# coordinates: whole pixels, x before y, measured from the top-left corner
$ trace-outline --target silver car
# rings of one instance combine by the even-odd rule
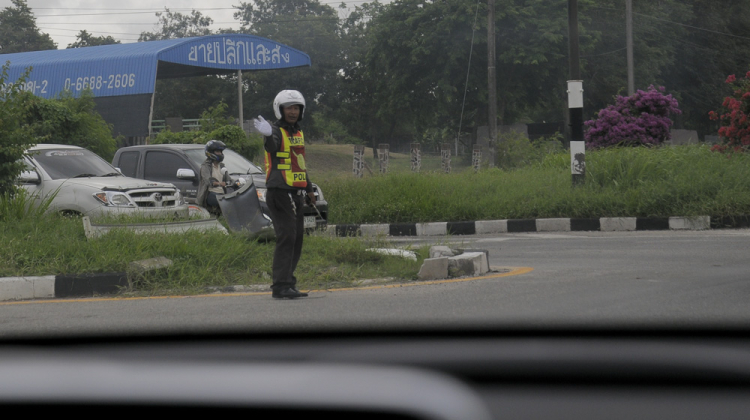
[[[39,201],[53,196],[49,211],[97,217],[108,215],[123,215],[130,214],[151,217],[188,217],[188,207],[178,189],[172,184],[125,177],[115,168],[99,156],[88,150],[77,146],[50,144],[40,144],[28,150],[29,157],[24,158],[26,169],[19,178],[19,184]]]

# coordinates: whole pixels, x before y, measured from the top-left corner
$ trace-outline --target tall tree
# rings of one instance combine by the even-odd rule
[[[188,78],[157,80],[154,101],[154,119],[163,119],[169,117],[198,118],[203,112],[224,102],[232,104],[236,95],[236,82],[233,77],[219,76],[197,76]],[[210,26],[213,22],[211,18],[194,9],[188,14],[173,12],[166,8],[164,12],[156,12],[159,28],[152,32],[142,32],[138,41],[152,41],[208,35],[212,33]],[[232,112],[236,112],[236,106],[230,107]]]
[[[36,25],[36,19],[27,4],[26,0],[11,0],[13,6],[7,7],[0,12],[0,54],[34,51],[56,49],[57,46],[48,34],[41,33],[39,29]]]
[[[587,119],[592,117],[600,110],[613,103],[616,95],[627,96],[627,79],[625,21],[625,0],[600,0],[585,3],[580,12],[585,20],[583,25],[595,42],[591,47],[582,51],[582,76],[584,80],[585,102],[584,110]],[[669,93],[674,93],[678,86],[666,76],[669,69],[680,63],[677,54],[680,39],[685,37],[684,28],[678,25],[669,24],[668,21],[685,21],[690,19],[691,15],[690,7],[679,0],[664,0],[657,2],[633,1],[633,38],[635,89],[646,90],[652,84],[666,87]]]
[[[95,36],[89,33],[85,30],[81,30],[76,36],[77,40],[70,44],[68,44],[67,48],[77,48],[93,46],[107,45],[116,44],[120,44],[120,41],[115,39],[111,36]]]
[[[241,2],[235,15],[242,25],[241,32],[264,37],[300,50],[309,54],[313,66],[286,70],[247,73],[248,89],[246,103],[251,116],[260,114],[269,116],[273,99],[278,92],[285,89],[293,89],[301,91],[306,99],[305,119],[306,134],[312,138],[319,136],[314,123],[314,116],[319,112],[334,112],[338,107],[336,100],[339,88],[339,72],[342,67],[342,56],[343,52],[339,28],[339,18],[336,10],[315,0],[257,0],[253,3]]]
[[[690,18],[679,21],[672,19],[661,24],[681,27],[685,35],[677,39],[676,50],[677,58],[674,65],[665,70],[665,84],[673,91],[680,101],[680,107],[683,113],[676,121],[676,125],[682,128],[698,130],[699,134],[716,134],[718,128],[717,123],[708,119],[708,112],[719,108],[724,98],[732,93],[724,82],[728,75],[735,74],[739,77],[750,70],[750,24],[746,12],[750,7],[750,0],[741,0],[718,3],[708,0],[695,0],[691,2],[692,14]]]
[[[633,2],[634,40],[634,62],[636,89],[645,90],[652,84],[664,86],[678,101],[682,114],[675,118],[675,128],[695,129],[702,135],[715,133],[718,127],[708,117],[708,112],[718,107],[726,93],[724,81],[728,74],[743,74],[750,69],[750,23],[743,12],[750,6],[750,0],[740,0],[721,4],[708,0],[693,0],[689,2],[674,0],[662,0],[658,2]],[[625,0],[601,0],[581,8],[581,14],[588,19],[586,27],[596,41],[594,48],[583,53],[583,73],[586,103],[583,111],[590,117],[613,102],[613,95],[625,94],[627,85],[625,39]]]
[[[156,12],[159,28],[153,32],[141,32],[138,42],[181,38],[207,35],[211,34],[210,26],[213,22],[212,18],[203,15],[200,11],[192,10],[188,16],[178,12],[173,12],[167,8],[162,12]]]
[[[366,77],[367,71],[365,59],[372,42],[372,20],[383,11],[383,4],[376,1],[357,6],[341,23],[341,30],[343,46],[342,68],[338,75],[339,82],[341,87],[338,91],[336,119],[345,127],[350,134],[373,145],[377,144],[379,139],[383,138],[387,131],[376,115],[374,104],[374,97],[376,86],[376,80]],[[373,154],[377,153],[373,147]]]
[[[468,71],[464,128],[487,124],[487,50],[486,19],[475,19],[486,15],[487,11],[484,3],[467,0],[398,0],[383,7],[383,11],[372,19],[368,52],[364,60],[362,77],[374,84],[374,110],[382,123],[389,126],[390,136],[398,136],[398,131],[410,138],[432,128],[457,130],[459,123]],[[567,29],[566,0],[498,0],[496,4],[496,25],[498,118],[503,123],[511,123],[528,118],[540,108],[562,109],[564,77],[559,69],[566,69],[567,44],[564,35]]]

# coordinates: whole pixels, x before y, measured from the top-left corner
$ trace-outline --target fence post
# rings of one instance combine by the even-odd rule
[[[421,168],[421,147],[420,143],[411,143],[410,147],[411,151],[411,168],[412,172],[419,173]]]
[[[389,144],[378,144],[378,155],[380,166],[380,174],[386,174],[388,169],[389,157]]]
[[[354,145],[353,168],[353,173],[355,177],[360,178],[364,177],[363,176],[364,161],[364,157],[365,145]]]
[[[447,173],[451,173],[451,145],[447,143],[443,143],[441,146],[441,155],[442,161],[441,165],[443,172]]]
[[[472,161],[472,165],[476,173],[480,170],[481,164],[482,151],[481,150],[481,145],[477,144],[473,144]]]

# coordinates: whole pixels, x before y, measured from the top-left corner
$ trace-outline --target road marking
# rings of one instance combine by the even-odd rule
[[[93,298],[60,299],[40,300],[34,300],[11,302],[0,302],[0,306],[57,303],[95,302],[116,301],[129,301],[146,300],[169,299],[182,299],[212,297],[229,297],[252,296],[270,295],[270,292],[248,292],[218,293],[194,295],[146,296],[148,297],[127,297]],[[423,281],[417,281],[410,283],[404,283],[342,288],[309,290],[310,293],[367,290],[421,286],[464,282],[513,276],[530,273],[534,269],[530,267],[493,267],[496,269],[508,269],[511,271],[483,276],[441,280]]]
[[[502,267],[512,270],[508,272],[489,275],[485,276],[451,279],[426,281],[421,281],[410,283],[404,283],[355,287],[330,289],[310,290],[310,293],[317,292],[352,291],[353,290],[367,290],[391,288],[409,287],[427,285],[431,285],[472,281],[494,278],[498,278],[524,274],[533,271],[533,268],[529,267]]]

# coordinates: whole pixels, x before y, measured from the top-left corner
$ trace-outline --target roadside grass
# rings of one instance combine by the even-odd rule
[[[138,234],[125,229],[117,229],[97,239],[85,239],[81,218],[41,214],[13,221],[0,223],[0,276],[28,276],[114,272],[125,272],[129,262],[162,256],[174,261],[170,268],[145,277],[136,285],[134,293],[150,295],[177,293],[186,294],[205,293],[208,286],[220,287],[242,285],[269,285],[274,242],[265,243],[252,240],[241,234],[225,234],[218,232],[190,232],[183,234]],[[360,279],[390,277],[406,281],[414,279],[423,260],[428,249],[417,249],[420,257],[418,262],[378,254],[365,250],[372,247],[386,246],[384,241],[376,239],[342,238],[314,235],[306,237],[302,258],[296,271],[300,288],[325,288],[350,286]]]
[[[0,196],[0,222],[8,222],[20,220],[29,217],[38,217],[44,214],[48,209],[57,192],[44,199],[40,199],[34,194],[30,193],[24,189],[19,188],[13,196],[8,191]]]
[[[448,174],[433,172],[414,173],[404,172],[360,179],[342,175],[325,177],[316,181],[323,189],[329,204],[329,223],[334,224],[421,222],[570,217],[590,218],[616,217],[720,216],[750,215],[750,156],[736,154],[729,157],[711,151],[706,146],[682,146],[676,147],[611,149],[587,152],[587,171],[585,185],[572,187],[570,171],[570,157],[566,152],[550,154],[540,161],[514,169],[483,169],[478,174],[469,169]]]

